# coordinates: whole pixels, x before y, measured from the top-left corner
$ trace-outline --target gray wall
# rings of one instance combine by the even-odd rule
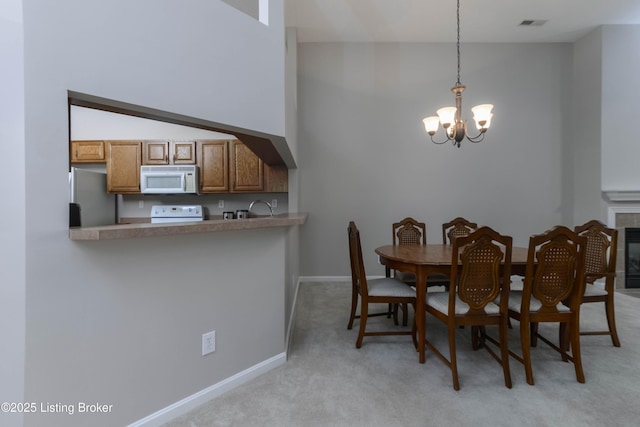
[[[601,194],[601,178],[603,146],[601,137],[602,87],[602,28],[595,30],[574,44],[573,55],[572,80],[567,97],[571,102],[571,124],[565,128],[569,133],[566,146],[572,155],[567,156],[565,163],[571,166],[566,175],[565,186],[569,188],[565,193],[565,208],[570,209],[575,223],[579,224],[595,218],[607,221],[604,211],[598,218],[593,214],[605,209]]]
[[[68,131],[67,90],[75,91],[275,135],[285,135],[283,0],[270,0],[270,26],[266,26],[220,1],[190,0],[186,3],[163,0],[61,1],[23,0],[25,45],[25,126],[23,170],[15,174],[26,178],[26,227],[24,259],[26,307],[25,401],[70,403],[98,401],[114,405],[111,414],[97,416],[37,414],[26,418],[26,426],[108,426],[128,424],[284,352],[284,306],[286,233],[284,229],[104,242],[73,242],[68,239]],[[217,350],[212,356],[200,357],[201,334],[213,329],[217,331]]]
[[[602,190],[640,190],[640,170],[638,163],[640,152],[637,135],[637,123],[640,116],[640,104],[637,97],[640,92],[640,51],[637,47],[640,42],[640,25],[619,25],[615,26],[603,26],[602,31],[602,61],[601,65],[602,79],[601,128],[602,152]]]
[[[513,236],[515,245],[527,245],[529,235],[572,220],[563,214],[564,119],[568,116],[566,97],[571,77],[572,46],[568,44],[463,44],[461,81],[468,86],[463,96],[463,116],[471,121],[470,106],[487,102],[495,104],[492,126],[483,142],[476,144],[465,142],[461,148],[431,143],[420,120],[442,106],[454,104],[451,89],[456,79],[455,44],[309,44],[299,45],[299,149],[301,197],[301,210],[310,212],[309,220],[301,233],[301,276],[332,275],[347,276],[349,272],[346,238],[348,220],[355,220],[362,233],[363,247],[369,274],[383,274],[372,249],[391,242],[391,224],[409,215],[427,222],[429,243],[441,242],[441,224],[459,215]]]
[[[21,0],[7,0],[0,3],[0,94],[0,142],[4,151],[10,153],[11,158],[0,171],[0,180],[3,184],[3,198],[0,211],[0,235],[2,235],[2,247],[0,259],[0,338],[0,402],[24,402],[25,306],[25,190],[24,179],[25,173],[24,160],[25,156],[24,133],[24,63]],[[0,413],[0,419],[3,425],[12,427],[22,425],[23,414],[19,413]]]

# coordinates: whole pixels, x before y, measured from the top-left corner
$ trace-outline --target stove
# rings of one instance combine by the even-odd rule
[[[151,223],[167,223],[190,222],[200,222],[204,220],[203,209],[201,205],[154,205],[151,209]]]

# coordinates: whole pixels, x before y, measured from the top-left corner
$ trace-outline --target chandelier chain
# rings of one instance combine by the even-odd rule
[[[460,62],[460,0],[458,0],[457,3],[457,81],[456,85],[459,86],[461,85],[460,76],[460,71],[461,67]]]

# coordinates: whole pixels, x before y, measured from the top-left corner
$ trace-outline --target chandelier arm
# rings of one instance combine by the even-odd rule
[[[448,138],[444,140],[439,142],[434,139],[433,135],[430,135],[431,140],[434,144],[441,145],[453,140],[445,133],[445,136]]]
[[[481,132],[477,135],[473,137],[468,134],[465,129],[465,135],[468,140],[474,143],[476,143],[481,142],[484,138],[486,131],[479,131]]]

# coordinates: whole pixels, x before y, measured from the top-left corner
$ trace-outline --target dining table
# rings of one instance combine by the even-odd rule
[[[416,278],[416,309],[415,318],[417,334],[419,358],[419,363],[425,363],[425,314],[427,289],[426,285],[427,275],[438,274],[450,275],[452,264],[452,252],[453,246],[449,244],[428,244],[426,245],[386,245],[376,248],[375,252],[378,256],[381,264],[391,269],[413,273]],[[527,262],[528,248],[520,247],[512,247],[512,269],[511,274],[524,276]]]

